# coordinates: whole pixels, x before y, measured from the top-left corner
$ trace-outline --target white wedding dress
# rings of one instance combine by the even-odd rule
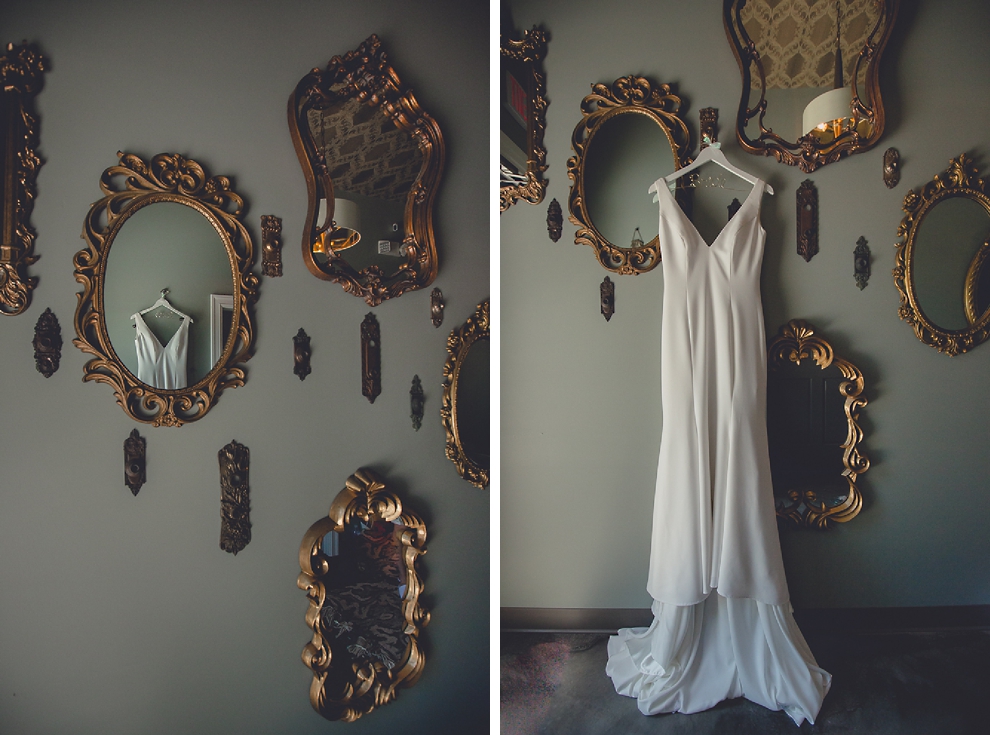
[[[135,323],[135,345],[138,369],[137,379],[153,387],[161,389],[178,389],[187,387],[187,364],[189,320],[184,318],[175,332],[164,347],[144,321],[143,316],[139,313],[131,316]]]
[[[776,525],[766,430],[766,353],[760,282],[765,235],[759,219],[764,183],[760,181],[710,247],[678,205],[663,179],[657,182],[664,281],[661,347],[663,425],[655,500],[648,591],[653,598],[654,623],[648,628],[622,629],[609,640],[607,672],[619,694],[636,698],[643,714],[704,711],[722,700],[741,696],[774,710],[783,709],[799,726],[804,719],[814,722],[832,677],[818,666],[792,616]]]

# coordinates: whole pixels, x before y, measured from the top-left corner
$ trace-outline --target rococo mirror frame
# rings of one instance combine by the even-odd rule
[[[528,153],[526,182],[517,184],[500,181],[500,213],[520,199],[536,205],[544,199],[547,183],[543,175],[547,168],[544,138],[546,127],[546,112],[548,104],[546,97],[545,79],[538,67],[547,52],[547,32],[535,27],[524,32],[521,40],[514,40],[500,36],[500,58],[523,78],[531,110],[531,118],[527,129]]]
[[[915,288],[914,253],[918,231],[925,218],[939,202],[952,197],[968,198],[983,206],[990,216],[990,194],[986,180],[977,177],[978,171],[971,159],[964,153],[950,161],[946,171],[937,175],[917,192],[913,189],[908,192],[903,201],[905,215],[897,229],[899,241],[895,243],[895,266],[892,272],[895,284],[900,296],[899,316],[912,327],[919,340],[940,352],[952,356],[967,352],[986,340],[990,334],[990,308],[982,314],[976,314],[976,288],[979,281],[980,267],[986,257],[988,246],[984,245],[976,254],[966,276],[963,296],[965,309],[970,325],[964,330],[946,330],[933,323],[919,304]]]
[[[473,344],[482,339],[489,339],[490,333],[489,310],[489,299],[485,299],[477,307],[473,315],[468,318],[465,323],[453,329],[447,340],[448,356],[443,369],[441,415],[441,422],[446,435],[446,455],[454,464],[459,475],[472,484],[481,488],[487,487],[489,480],[489,469],[481,466],[469,457],[465,451],[460,433],[458,418],[457,391],[461,368],[468,353]]]
[[[782,326],[768,346],[768,371],[771,375],[790,365],[800,365],[802,360],[810,358],[823,370],[831,366],[837,367],[845,380],[839,384],[839,393],[845,397],[844,409],[847,425],[846,440],[840,445],[843,451],[841,476],[847,481],[847,493],[842,501],[833,505],[819,499],[815,490],[806,490],[802,496],[797,490],[787,490],[786,499],[775,496],[777,517],[791,521],[800,527],[826,529],[833,523],[845,523],[857,516],[863,507],[863,495],[857,484],[858,477],[869,469],[870,461],[859,449],[865,435],[859,424],[859,412],[868,403],[863,394],[864,376],[856,366],[835,354],[832,347],[816,330],[814,326],[803,320],[795,319]]]
[[[83,366],[83,380],[107,383],[112,387],[118,403],[133,420],[158,426],[177,426],[200,419],[215,405],[224,389],[243,386],[247,375],[241,365],[252,356],[253,334],[249,306],[256,300],[259,279],[251,270],[254,264],[253,241],[242,221],[244,203],[225,176],[210,176],[198,162],[168,152],[154,156],[149,164],[136,155],[118,152],[119,164],[105,170],[99,182],[104,196],[92,205],[86,217],[82,235],[88,246],[74,256],[75,278],[84,288],[77,296],[74,345],[94,357]],[[128,218],[145,206],[162,202],[171,202],[189,206],[206,217],[222,241],[232,271],[233,297],[232,325],[220,359],[198,383],[183,389],[158,389],[140,381],[122,362],[111,345],[104,317],[105,270],[115,237]]]
[[[3,98],[0,107],[0,140],[4,153],[0,156],[3,200],[0,204],[0,287],[0,314],[10,316],[21,314],[29,307],[32,292],[39,278],[27,276],[27,268],[39,258],[32,254],[36,234],[29,222],[36,192],[36,180],[41,161],[36,151],[39,142],[38,121],[31,102],[40,90],[43,82],[42,74],[46,69],[46,60],[34,44],[25,43],[16,46],[10,42],[0,57],[0,94]]]
[[[314,523],[305,533],[299,551],[300,574],[296,585],[306,592],[309,602],[305,618],[307,626],[313,631],[312,641],[305,645],[301,655],[304,664],[314,673],[310,688],[310,701],[315,710],[330,720],[352,721],[395,699],[397,688],[413,686],[425,667],[425,658],[418,641],[419,631],[430,622],[430,613],[419,604],[424,585],[416,570],[416,562],[426,551],[427,529],[422,519],[402,503],[397,495],[387,491],[385,481],[370,469],[361,468],[347,479],[344,487],[332,502],[328,515]],[[408,641],[403,657],[389,669],[379,661],[350,662],[350,672],[343,672],[343,684],[336,688],[331,682],[331,668],[349,663],[344,651],[335,651],[335,636],[325,635],[321,615],[327,596],[331,570],[329,559],[324,553],[323,537],[332,532],[342,533],[355,521],[369,524],[379,521],[398,522],[405,527],[400,540],[406,585],[401,604],[405,635]],[[344,662],[334,662],[335,654]]]
[[[871,122],[870,134],[863,138],[856,129],[847,130],[830,142],[823,144],[808,134],[791,143],[763,124],[767,110],[766,89],[766,76],[759,52],[743,26],[741,13],[748,0],[723,0],[723,17],[726,34],[741,71],[742,89],[736,124],[736,135],[742,149],[749,153],[773,157],[779,162],[797,167],[808,173],[848,155],[865,151],[873,147],[881,138],[885,128],[885,115],[879,81],[880,61],[896,20],[899,0],[874,0],[879,10],[877,22],[868,34],[866,43],[858,55],[850,79],[854,117]],[[754,108],[750,108],[749,103],[754,75],[760,80],[761,98]],[[755,117],[758,121],[760,134],[755,140],[748,138],[745,125]],[[864,89],[858,89],[857,82],[862,64],[866,64]]]
[[[581,103],[582,119],[572,133],[572,148],[576,154],[567,160],[567,172],[572,182],[568,201],[570,221],[578,227],[575,236],[575,243],[591,246],[604,269],[623,275],[634,275],[652,270],[661,262],[659,235],[639,247],[620,247],[610,242],[600,233],[591,220],[586,203],[585,182],[585,169],[588,148],[604,123],[621,114],[642,114],[655,122],[664,133],[671,147],[675,171],[690,163],[690,134],[686,124],[679,116],[681,101],[669,84],[654,85],[644,77],[629,76],[618,79],[610,85],[598,83],[592,85],[592,93],[585,97]],[[681,202],[684,190],[678,187],[676,195]]]
[[[288,115],[290,134],[307,183],[308,206],[302,241],[303,259],[309,271],[318,278],[339,283],[349,293],[363,298],[371,307],[409,291],[426,287],[435,279],[439,267],[433,224],[433,210],[445,159],[445,147],[439,125],[420,105],[412,91],[406,88],[390,64],[377,36],[372,35],[355,50],[332,58],[324,71],[315,68],[298,83],[289,100]],[[308,111],[325,109],[337,101],[355,98],[367,105],[379,108],[402,131],[407,132],[417,145],[423,157],[422,165],[406,199],[402,240],[404,259],[394,274],[386,274],[375,264],[358,272],[342,257],[331,251],[328,263],[322,267],[313,258],[312,245],[321,234],[333,229],[334,191],[330,170],[332,166],[318,148],[307,121]],[[326,198],[327,212],[323,223],[318,222],[320,200]]]

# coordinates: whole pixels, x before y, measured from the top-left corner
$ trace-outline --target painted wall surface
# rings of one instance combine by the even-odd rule
[[[486,83],[489,66],[487,8],[450,0],[425,3],[229,2],[156,2],[13,0],[0,4],[3,41],[35,41],[51,62],[37,106],[41,122],[39,193],[32,217],[40,259],[30,272],[41,278],[31,307],[23,316],[0,319],[0,366],[3,414],[0,432],[0,733],[263,733],[474,732],[488,723],[489,495],[462,481],[446,458],[439,414],[447,335],[489,295],[489,243],[477,230],[488,222]],[[71,344],[77,291],[72,262],[89,205],[100,197],[99,178],[123,150],[144,156],[176,151],[201,163],[214,175],[228,175],[247,202],[247,221],[260,256],[260,216],[271,213],[283,218],[283,278],[263,278],[255,311],[256,349],[244,387],[224,393],[207,417],[179,429],[138,426],[148,445],[148,481],[135,498],[123,484],[123,443],[133,427],[106,385],[81,382],[85,355]],[[360,393],[360,325],[369,305],[308,273],[299,254],[307,191],[286,124],[287,99],[301,77],[374,34],[379,34],[393,65],[443,130],[448,153],[435,219],[447,321],[437,330],[430,321],[429,288],[374,307],[382,332],[382,393],[372,406]],[[429,530],[424,602],[434,615],[423,636],[427,664],[419,684],[355,724],[328,723],[308,703],[311,675],[298,656],[310,636],[304,620],[308,600],[297,586],[299,544],[306,529],[325,513],[348,476],[363,465],[377,470],[425,520]],[[220,493],[217,451],[234,438],[251,450],[252,542],[235,557],[219,549]],[[35,370],[31,344],[35,322],[46,306],[57,313],[65,342],[60,370],[47,380]],[[312,338],[313,372],[303,383],[293,374],[292,338],[302,326]],[[414,373],[423,379],[427,412],[420,432],[411,427],[409,389]]]
[[[721,2],[561,3],[534,0],[511,4],[517,29],[541,24],[551,35],[545,67],[548,93],[548,192],[543,206],[515,205],[501,216],[501,605],[506,607],[589,608],[649,607],[646,583],[657,458],[662,424],[659,361],[662,273],[611,277],[615,283],[615,314],[609,323],[600,316],[599,285],[606,274],[589,248],[573,244],[574,225],[565,221],[563,237],[555,244],[546,237],[546,206],[553,197],[567,208],[570,137],[591,84],[634,74],[676,84],[696,140],[700,107],[719,108],[722,148],[733,163],[769,181],[777,195],[763,198],[762,220],[767,236],[762,282],[767,333],[772,336],[790,318],[808,319],[865,374],[868,403],[861,416],[871,468],[861,479],[866,503],[858,518],[823,534],[783,529],[781,539],[793,604],[805,608],[990,604],[990,538],[984,529],[990,509],[988,440],[990,344],[952,359],[921,343],[898,317],[899,298],[891,277],[903,197],[946,169],[949,159],[967,151],[984,171],[990,159],[989,118],[990,52],[982,36],[990,21],[990,5],[963,1],[902,3],[898,27],[884,57],[883,79],[888,129],[877,147],[809,174],[739,150],[733,130],[740,91],[740,71],[724,34]],[[820,204],[820,252],[809,264],[796,254],[795,190],[808,177],[818,186]],[[860,292],[853,279],[853,249],[863,235],[873,252],[870,284]],[[881,179],[883,151],[892,145],[902,153],[902,182],[889,191]]]

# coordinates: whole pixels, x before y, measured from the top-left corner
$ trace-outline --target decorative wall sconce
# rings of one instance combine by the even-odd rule
[[[281,219],[273,215],[265,215],[261,216],[262,238],[263,273],[270,277],[282,277],[282,264],[281,257],[282,243],[280,238],[282,226]]]
[[[411,409],[411,417],[414,430],[418,431],[421,427],[424,411],[425,397],[421,381],[418,375],[414,375],[410,391]]]
[[[124,481],[135,497],[146,480],[146,441],[135,427],[124,443]]]
[[[871,272],[870,259],[871,254],[865,237],[861,236],[857,241],[857,245],[854,251],[854,277],[857,285],[860,290],[864,289],[868,283]]]
[[[435,328],[439,328],[442,324],[445,304],[443,300],[442,291],[436,287],[431,291],[431,319]]]
[[[246,547],[251,540],[250,501],[248,477],[250,458],[249,449],[236,441],[232,441],[218,452],[221,486],[221,525],[220,548],[235,555]]]
[[[891,147],[886,150],[883,157],[883,176],[885,184],[888,188],[894,188],[899,182],[901,173],[900,170],[900,155],[896,148]]]
[[[554,242],[558,242],[562,234],[562,226],[563,220],[562,213],[562,209],[557,199],[555,197],[550,203],[548,207],[547,222],[548,232],[550,239]]]
[[[372,404],[381,391],[381,363],[380,340],[380,326],[374,314],[369,312],[362,323],[361,328],[362,358],[362,393]]]
[[[46,308],[38,320],[35,327],[35,336],[33,342],[37,371],[48,378],[58,370],[60,359],[62,343],[61,332],[59,322],[50,308]]]
[[[310,337],[301,327],[293,338],[294,348],[294,374],[298,376],[301,381],[311,373],[310,359],[311,355]]]
[[[797,192],[797,251],[808,263],[819,252],[818,235],[818,192],[813,182],[807,178],[800,186]]]
[[[607,275],[600,285],[601,313],[608,322],[614,313],[614,284]]]

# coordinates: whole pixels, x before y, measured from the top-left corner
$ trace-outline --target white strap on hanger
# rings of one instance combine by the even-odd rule
[[[166,296],[170,289],[165,288],[161,290],[161,295],[157,301],[151,306],[132,315],[130,320],[134,320],[139,316],[152,311],[160,307],[163,307],[179,316],[180,318],[188,320],[190,324],[194,323],[193,319],[188,315],[180,311],[174,307],[167,301]]]
[[[744,180],[755,185],[759,178],[731,164],[721,150],[718,142],[704,148],[691,164],[678,170],[671,174],[658,180],[649,188],[648,193],[654,194],[658,193],[657,186],[662,180],[672,191],[675,186],[673,182],[678,178],[692,171],[696,168],[706,163],[715,163]],[[773,196],[773,189],[769,184],[765,184],[765,191]]]

